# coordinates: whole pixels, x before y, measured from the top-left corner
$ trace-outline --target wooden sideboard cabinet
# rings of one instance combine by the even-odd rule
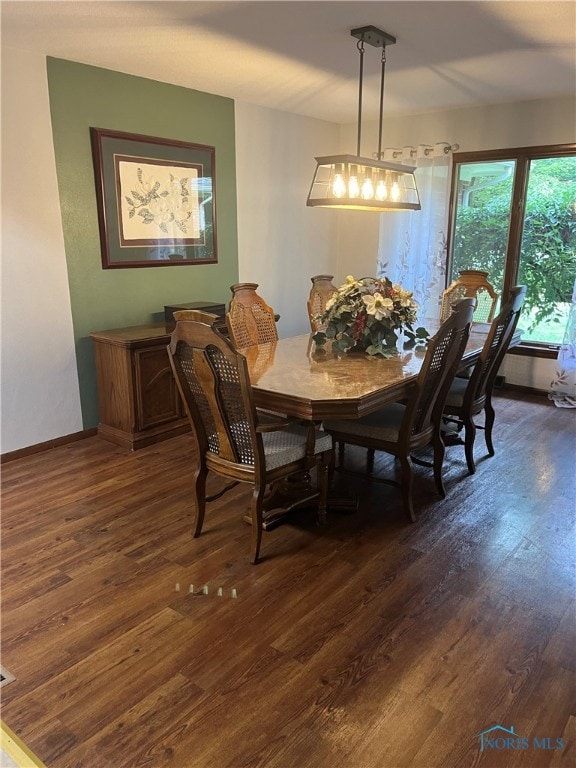
[[[170,365],[167,351],[170,335],[165,323],[115,329],[90,333],[94,345],[100,414],[98,432],[100,436],[117,444],[135,450],[189,431],[190,426],[181,401]]]

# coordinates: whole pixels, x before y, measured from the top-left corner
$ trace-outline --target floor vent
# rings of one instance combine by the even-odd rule
[[[0,666],[0,687],[4,686],[15,680],[15,676],[6,670],[4,667]]]

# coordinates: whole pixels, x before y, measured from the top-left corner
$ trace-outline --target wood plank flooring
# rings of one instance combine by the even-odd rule
[[[17,679],[2,689],[2,719],[49,768],[468,768],[576,766],[574,459],[576,411],[557,408],[543,398],[502,393],[496,400],[495,457],[487,459],[481,431],[476,439],[477,474],[468,477],[462,447],[448,448],[445,466],[447,499],[437,498],[430,470],[416,467],[415,494],[416,524],[405,521],[397,489],[337,475],[336,484],[358,493],[362,504],[357,514],[331,512],[326,527],[316,528],[312,514],[302,511],[290,524],[264,534],[261,565],[248,564],[250,529],[242,520],[251,496],[246,485],[209,506],[203,536],[193,541],[190,531],[192,444],[189,434],[131,453],[94,437],[2,465],[2,663]],[[480,734],[496,724],[513,731],[523,742],[480,750]],[[347,448],[349,466],[363,467],[365,451]],[[377,471],[395,472],[393,460],[377,455]]]

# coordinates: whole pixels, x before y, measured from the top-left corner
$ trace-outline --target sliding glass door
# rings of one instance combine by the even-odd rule
[[[576,272],[576,145],[563,145],[555,147],[539,147],[489,152],[455,154],[452,185],[450,233],[447,276],[449,284],[462,269],[480,269],[488,272],[490,281],[501,296],[505,296],[514,284],[528,284],[528,293],[520,323],[523,330],[523,343],[539,346],[553,346],[562,343]]]

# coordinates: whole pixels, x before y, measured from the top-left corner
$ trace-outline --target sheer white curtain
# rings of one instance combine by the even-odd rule
[[[550,386],[549,398],[559,407],[576,408],[576,280],[575,280],[572,297],[572,302],[570,310],[563,342],[559,350],[557,368],[554,378]]]
[[[440,298],[445,285],[448,213],[452,159],[452,147],[444,142],[431,145],[384,150],[384,161],[400,162],[416,167],[415,175],[421,202],[421,211],[409,211],[389,212],[381,214],[377,271],[377,277],[387,276],[394,282],[413,292],[420,307],[419,320],[426,318],[440,318]]]

